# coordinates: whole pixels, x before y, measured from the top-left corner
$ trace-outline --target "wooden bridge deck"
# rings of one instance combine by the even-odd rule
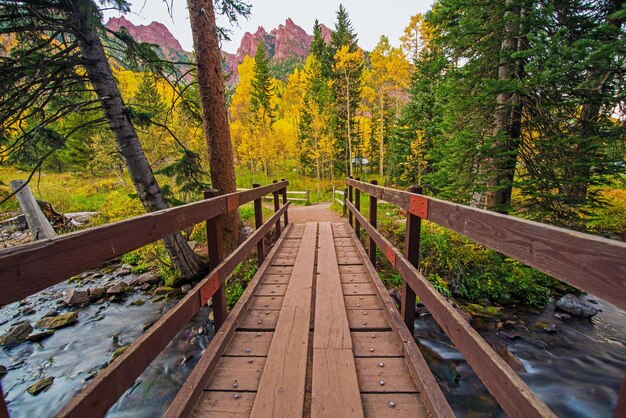
[[[428,405],[433,403],[418,391],[418,383],[429,382],[434,391],[440,391],[393,304],[348,224],[308,223],[292,225],[274,248],[168,411],[167,416],[191,415],[195,417],[218,416],[292,417],[313,416],[417,417],[430,415]]]

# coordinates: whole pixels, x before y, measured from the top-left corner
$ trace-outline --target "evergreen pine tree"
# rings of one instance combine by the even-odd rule
[[[252,83],[252,89],[251,108],[254,113],[264,113],[273,123],[274,119],[274,113],[271,104],[271,98],[272,78],[270,68],[270,63],[265,51],[263,43],[259,41],[256,54],[254,58],[255,60],[253,70],[254,73]]]

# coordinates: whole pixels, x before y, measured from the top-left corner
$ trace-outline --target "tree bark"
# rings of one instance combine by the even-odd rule
[[[73,32],[79,44],[88,78],[93,86],[117,143],[118,147],[140,199],[146,210],[150,212],[166,209],[168,206],[147,159],[113,75],[97,29],[92,20],[97,14],[97,6],[90,0],[68,1],[68,9],[72,11],[70,17]],[[167,235],[163,240],[173,266],[185,277],[189,278],[197,276],[204,270],[202,259],[192,251],[180,233]]]
[[[380,142],[379,147],[379,174],[381,178],[381,182],[383,180],[384,172],[384,96],[382,93],[380,97],[381,117]]]
[[[521,102],[518,97],[509,91],[503,91],[497,95],[493,130],[494,142],[492,146],[493,155],[487,160],[487,179],[486,184],[487,190],[484,194],[483,204],[486,209],[506,213],[510,210],[512,188],[521,132]],[[523,63],[512,60],[511,53],[519,49],[521,41],[517,38],[516,33],[521,32],[512,19],[513,13],[510,9],[514,0],[507,0],[506,5],[504,38],[501,47],[501,56],[498,71],[498,81],[505,81],[511,80],[521,75],[523,68]]]
[[[350,122],[351,118],[350,105],[350,93],[349,88],[350,84],[348,75],[346,75],[346,98],[347,120],[347,128],[348,146],[349,150],[348,154],[349,162],[349,176],[353,176],[353,158],[352,151],[351,130],[351,126]]]
[[[215,17],[214,6],[212,0],[189,0],[187,1],[197,62],[197,70],[204,128],[209,156],[210,172],[212,187],[218,190],[223,194],[236,192],[236,181],[234,161],[229,122],[224,89],[221,61],[222,60]],[[238,245],[241,220],[237,209],[221,217],[220,226],[225,242],[225,247],[229,252]]]

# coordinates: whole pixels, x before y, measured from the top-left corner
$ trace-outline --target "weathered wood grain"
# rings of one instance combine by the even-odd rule
[[[307,365],[307,352],[309,344],[309,326],[311,314],[311,304],[316,242],[317,224],[307,224],[302,236],[302,240],[277,323],[272,344],[269,351],[265,367],[251,413],[251,417],[302,417],[303,413],[306,369]]]
[[[332,232],[330,223],[319,223],[318,270],[316,285],[315,323],[314,328],[312,376],[311,417],[363,417],[363,413],[352,349],[352,342],[343,295]]]

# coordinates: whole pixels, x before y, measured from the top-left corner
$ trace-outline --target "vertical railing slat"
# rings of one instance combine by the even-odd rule
[[[280,208],[279,196],[279,192],[278,190],[274,192],[273,191],[274,211],[278,212]],[[281,234],[281,223],[280,219],[277,220],[275,229],[276,237],[277,239]],[[273,180],[274,184],[278,182],[277,180]]]
[[[262,197],[258,197],[260,198],[254,200],[255,224],[255,226],[257,229],[262,226],[263,222],[262,203]],[[257,244],[257,249],[258,265],[260,266],[263,262],[265,258],[264,241],[262,238]],[[261,185],[256,183],[252,187],[257,189]]]
[[[355,204],[355,208],[360,212],[360,190],[359,188],[355,188],[354,193]],[[355,224],[354,227],[356,235],[360,242],[360,225],[357,219],[354,220]],[[360,181],[360,177],[357,177],[355,180]]]
[[[405,257],[417,270],[419,262],[419,254],[421,223],[421,218],[409,212],[407,215],[407,224],[405,240]],[[413,333],[414,329],[415,315],[416,295],[413,289],[403,280],[402,290],[401,313],[405,323],[409,329]],[[410,186],[409,192],[418,194],[422,194],[422,186]]]
[[[286,205],[288,200],[287,197],[287,187],[285,186],[281,191],[282,195],[283,205]],[[288,211],[285,211],[284,216],[284,225],[286,229],[287,227],[289,222],[288,219]],[[286,179],[282,179],[281,181],[286,181]]]
[[[374,195],[369,195],[369,221],[371,225],[375,228],[377,227],[377,199]],[[370,235],[369,240],[369,244],[368,248],[369,256],[371,263],[376,267],[376,244],[373,238]],[[378,184],[376,180],[372,180],[371,183],[373,186]]]
[[[223,259],[223,249],[220,224],[224,220],[220,219],[225,215],[223,215],[206,220],[207,241],[209,266],[211,272],[220,264]],[[219,329],[226,319],[227,313],[227,308],[225,286],[223,283],[212,297],[212,307],[214,318],[215,330]],[[216,197],[221,193],[218,190],[213,189],[204,191],[204,198],[208,199]]]

